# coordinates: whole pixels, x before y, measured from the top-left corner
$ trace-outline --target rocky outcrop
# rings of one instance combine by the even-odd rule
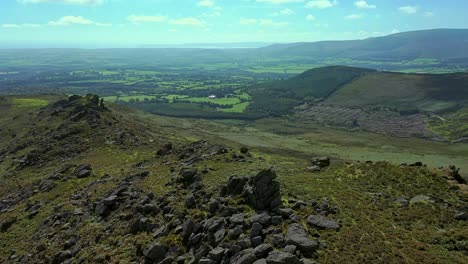
[[[279,182],[276,181],[276,172],[271,168],[260,172],[255,176],[247,178],[248,177],[231,177],[226,187],[226,195],[237,195],[241,194],[244,198],[246,202],[256,210],[262,211],[267,210],[272,210],[279,207],[282,203]]]

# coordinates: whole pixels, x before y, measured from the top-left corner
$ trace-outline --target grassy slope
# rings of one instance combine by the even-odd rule
[[[443,173],[424,169],[398,167],[387,163],[346,165],[335,162],[331,168],[319,174],[308,174],[302,169],[308,165],[307,157],[313,153],[305,151],[307,145],[313,146],[317,143],[312,141],[293,151],[286,144],[275,147],[251,147],[254,157],[263,157],[253,163],[237,164],[227,163],[224,158],[203,161],[198,168],[210,167],[214,169],[203,178],[209,188],[216,189],[232,175],[247,175],[274,164],[278,172],[285,202],[291,198],[323,200],[327,196],[333,205],[339,206],[339,213],[330,217],[341,220],[343,227],[339,232],[309,230],[318,237],[328,245],[320,251],[319,263],[361,263],[366,262],[383,263],[466,263],[467,257],[453,249],[461,246],[468,236],[467,231],[463,223],[452,220],[455,209],[467,205],[466,197],[442,178]],[[0,248],[0,262],[4,262],[13,249],[19,254],[31,253],[38,244],[48,242],[31,239],[43,220],[51,214],[59,204],[64,212],[73,212],[77,207],[70,202],[70,195],[97,179],[104,179],[108,173],[112,177],[90,190],[90,200],[94,201],[117,186],[121,179],[139,170],[134,164],[145,161],[145,169],[152,173],[149,177],[138,183],[145,192],[152,192],[158,195],[168,191],[165,185],[171,177],[170,168],[178,163],[175,159],[163,164],[154,158],[154,153],[160,146],[149,141],[140,147],[129,149],[103,144],[73,159],[72,163],[91,163],[96,172],[92,177],[84,179],[71,179],[65,182],[58,182],[58,187],[50,192],[37,194],[28,200],[32,202],[38,201],[43,204],[40,213],[34,219],[28,219],[24,211],[27,201],[21,203],[11,212],[0,214],[0,221],[17,216],[19,221],[5,233],[1,233]],[[135,254],[135,245],[145,245],[151,241],[151,234],[126,235],[128,226],[121,224],[112,226],[112,236],[106,236],[98,244],[94,240],[95,235],[110,229],[106,222],[92,218],[77,230],[82,242],[89,242],[78,255],[93,263],[99,258],[111,263],[131,263],[137,261]],[[215,132],[225,130],[225,124],[200,120],[176,119],[146,115],[123,108],[113,109],[129,120],[141,120],[149,131],[154,131],[154,138],[164,137],[178,143],[210,137],[210,141],[227,144],[236,150],[240,145]],[[63,163],[58,160],[41,168],[27,168],[14,178],[6,177],[5,163],[0,163],[0,180],[3,186],[22,186],[29,178],[40,179]],[[400,210],[392,201],[401,194],[410,197],[420,194],[433,195],[448,202],[453,206],[445,207],[440,203],[414,205]],[[28,125],[30,115],[20,115],[17,107],[2,109],[0,124],[19,132]],[[60,245],[48,244],[47,254],[53,255],[63,250]],[[263,134],[258,134],[260,142],[272,142]],[[334,136],[327,132],[318,137],[323,139]],[[30,107],[28,111],[37,113],[38,107]],[[236,135],[244,135],[241,125]],[[9,142],[1,141],[0,149]],[[15,192],[13,187],[6,192]],[[248,132],[254,129],[244,127]],[[335,135],[343,141],[342,135]],[[150,220],[161,221],[158,217]],[[362,144],[356,141],[355,146]]]
[[[286,113],[302,102],[309,101],[319,100],[327,97],[338,89],[343,85],[360,76],[373,72],[373,70],[340,66],[331,66],[322,68],[312,69],[290,79],[265,83],[251,88],[249,93],[252,94],[253,102],[249,109],[254,112],[264,112],[278,115]]]
[[[326,103],[349,106],[382,106],[400,108],[413,108],[426,111],[443,111],[455,107],[459,104],[468,101],[468,74],[425,75],[380,72],[366,75],[349,83],[341,88],[326,100]]]

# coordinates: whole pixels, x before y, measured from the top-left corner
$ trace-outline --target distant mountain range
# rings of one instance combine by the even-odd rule
[[[261,49],[262,54],[271,56],[280,57],[302,56],[311,57],[318,59],[329,58],[346,58],[358,60],[368,60],[391,61],[412,60],[420,58],[429,58],[441,60],[455,61],[461,59],[468,60],[468,29],[434,29],[432,30],[414,31],[401,33],[380,37],[370,38],[362,40],[338,41],[326,41],[307,43],[278,44],[269,46]]]

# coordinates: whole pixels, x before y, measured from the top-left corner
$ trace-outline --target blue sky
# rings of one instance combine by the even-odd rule
[[[141,45],[195,43],[256,42],[287,42],[356,39],[385,35],[397,32],[435,28],[468,28],[468,19],[465,19],[468,8],[468,1],[461,0],[276,0],[0,0],[0,47],[133,47]]]

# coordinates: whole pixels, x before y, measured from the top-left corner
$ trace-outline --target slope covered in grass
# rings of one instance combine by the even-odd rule
[[[377,106],[392,107],[402,109],[414,109],[435,112],[450,110],[468,101],[468,74],[464,73],[435,75],[419,74],[409,74],[380,72],[376,72],[361,77],[345,85],[338,90],[325,101],[327,103],[348,106]]]
[[[374,70],[339,66],[332,66],[309,70],[299,75],[289,79],[264,83],[252,88],[250,92],[253,98],[253,103],[249,109],[255,112],[257,111],[275,114],[285,113],[295,106],[305,102],[311,102],[322,99],[327,97],[338,89],[343,85],[358,77],[374,72]]]

